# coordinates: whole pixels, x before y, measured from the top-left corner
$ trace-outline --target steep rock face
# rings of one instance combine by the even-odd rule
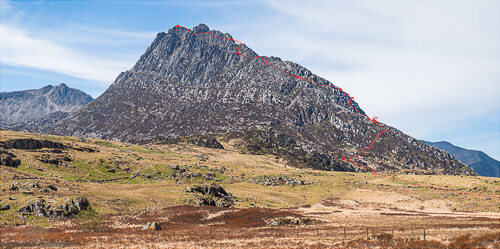
[[[228,34],[209,30],[207,26],[200,24],[191,31],[181,27],[174,27],[166,33],[159,33],[154,41],[131,70],[120,74],[108,90],[93,102],[64,119],[56,125],[43,129],[56,134],[83,136],[141,143],[166,140],[182,136],[199,135],[221,135],[238,131],[255,130],[279,134],[285,134],[295,141],[294,147],[306,157],[313,155],[311,163],[320,162],[323,169],[346,163],[341,160],[341,156],[349,157],[368,146],[381,129],[356,111],[363,112],[354,100],[349,106],[350,97],[335,88],[315,85],[288,75],[270,65],[279,67],[291,74],[331,87],[331,83],[297,64],[274,57],[261,57],[244,45],[239,45],[239,51],[243,56],[236,54],[237,45]],[[452,158],[447,154],[414,139],[393,128],[381,124],[388,131],[378,138],[373,149],[352,161],[377,170],[417,170],[447,174],[475,174],[471,169]]]
[[[454,156],[458,160],[474,169],[480,176],[500,177],[500,162],[490,157],[483,152],[475,150],[471,150],[462,148],[445,141],[437,142],[432,142],[422,141],[425,143],[434,146],[439,149],[447,152]]]
[[[22,129],[35,130],[42,125],[46,126],[56,122],[65,117],[69,113],[76,110],[92,101],[92,97],[79,90],[67,87],[64,83],[57,86],[48,85],[40,89],[0,93],[0,113],[2,113],[0,120],[0,127],[19,130]]]

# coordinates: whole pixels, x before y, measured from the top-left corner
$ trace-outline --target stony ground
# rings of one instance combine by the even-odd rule
[[[376,246],[402,248],[406,245],[426,245],[430,248],[451,247],[466,243],[471,247],[498,248],[500,239],[500,202],[498,198],[477,197],[443,191],[415,188],[400,182],[363,173],[328,172],[294,168],[285,160],[271,156],[242,154],[232,145],[235,141],[223,143],[224,149],[210,149],[187,144],[141,146],[101,140],[84,140],[72,137],[60,137],[5,131],[1,131],[0,141],[28,138],[62,143],[65,148],[6,149],[22,162],[18,167],[0,166],[0,208],[8,204],[9,209],[0,211],[0,248],[23,247],[128,248],[213,248],[243,247],[254,248],[325,248],[332,247],[359,248]],[[449,176],[397,175],[399,179],[410,180],[422,184],[485,195],[500,196],[500,182],[499,178]],[[19,215],[19,209],[42,197],[51,208],[63,206],[70,200],[80,196],[87,197],[92,210],[81,210],[76,217],[39,217],[34,214]],[[231,196],[233,207],[193,206],[200,196],[185,189],[218,183]],[[140,229],[148,222],[157,222],[162,228],[158,231]]]

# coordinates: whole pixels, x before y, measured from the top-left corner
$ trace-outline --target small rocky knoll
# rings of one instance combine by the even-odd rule
[[[231,194],[226,191],[223,187],[215,184],[211,185],[197,186],[187,188],[186,192],[194,194],[194,199],[190,199],[189,202],[194,204],[197,206],[207,206],[228,207],[233,206],[235,197]]]

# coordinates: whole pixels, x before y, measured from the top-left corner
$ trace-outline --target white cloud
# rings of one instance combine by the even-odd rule
[[[108,86],[116,77],[121,72],[131,68],[146,45],[137,48],[138,44],[146,44],[156,37],[154,32],[137,32],[108,29],[101,27],[93,27],[71,22],[62,23],[56,26],[46,25],[33,21],[33,17],[22,9],[16,8],[10,1],[0,0],[1,13],[0,34],[0,64],[12,66],[41,69],[83,79],[90,80],[88,84],[103,88]]]
[[[12,25],[0,24],[0,56],[0,64],[22,67],[29,67],[48,70],[76,77],[102,82],[106,85],[110,84],[118,74],[119,72],[130,68],[133,61],[127,62],[103,58],[97,55],[93,56],[83,52],[78,51],[61,44],[48,40],[32,37],[22,30]]]
[[[379,116],[381,121],[399,128],[413,136],[424,137],[434,128],[466,120],[481,113],[493,115],[500,110],[500,70],[500,16],[497,11],[500,7],[499,1],[313,1],[306,4],[302,1],[289,2],[273,1],[267,5],[279,13],[271,20],[266,20],[244,37],[260,54],[277,55],[298,62],[342,87],[355,97],[365,111],[372,116]]]

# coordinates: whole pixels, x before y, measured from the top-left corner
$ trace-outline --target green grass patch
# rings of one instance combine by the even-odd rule
[[[18,167],[17,170],[28,173],[40,176],[49,176],[49,173],[44,170],[45,171],[40,171],[36,168],[32,166],[22,162]]]

